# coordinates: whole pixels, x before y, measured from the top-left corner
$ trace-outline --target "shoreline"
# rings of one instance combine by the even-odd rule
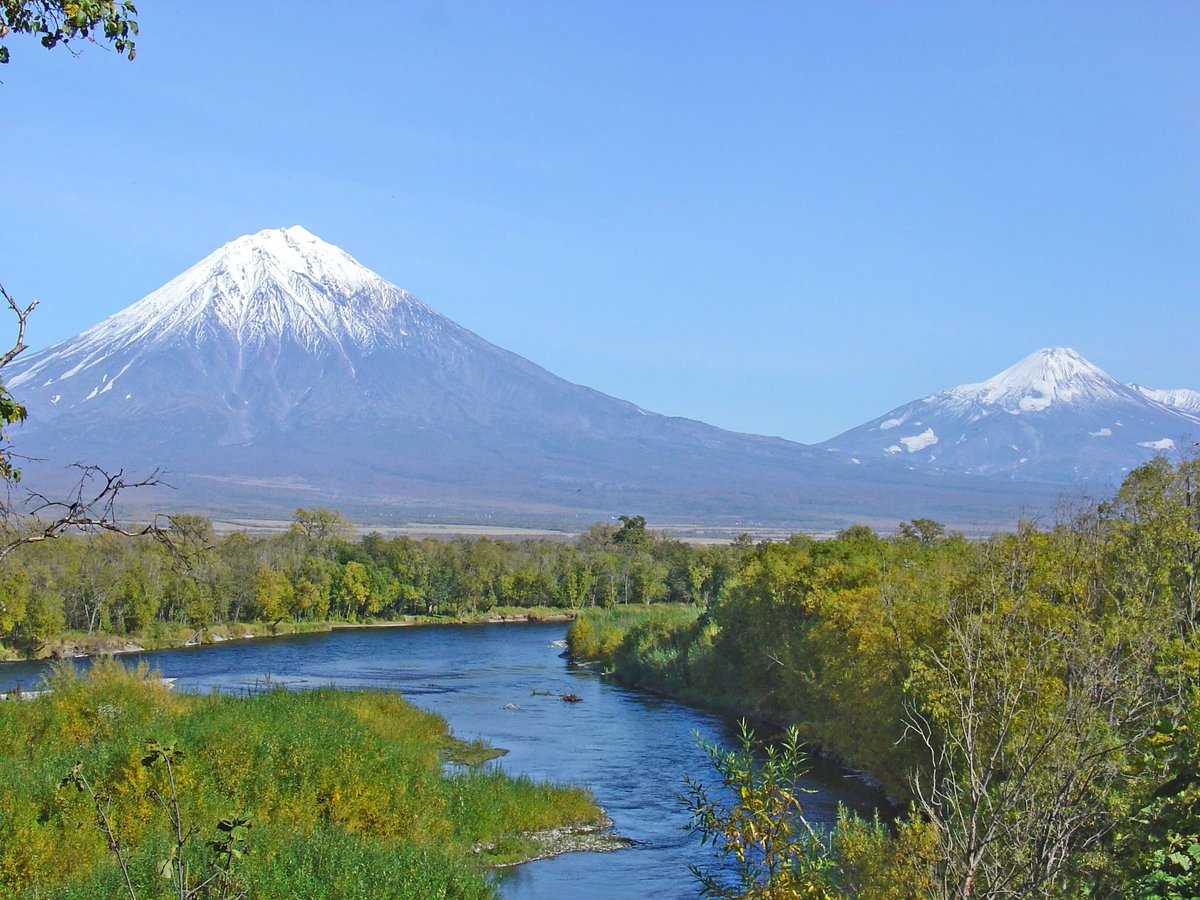
[[[477,613],[457,617],[406,615],[397,619],[361,622],[338,620],[322,620],[318,622],[293,622],[274,626],[261,622],[219,625],[201,629],[187,630],[173,636],[152,637],[140,634],[127,635],[97,634],[74,637],[62,635],[46,640],[34,655],[0,658],[0,672],[6,664],[135,654],[163,650],[216,645],[233,641],[253,640],[332,632],[345,629],[416,627],[447,625],[548,623],[574,621],[580,611],[538,607],[524,613],[513,607],[502,613]],[[12,648],[0,648],[1,652]]]

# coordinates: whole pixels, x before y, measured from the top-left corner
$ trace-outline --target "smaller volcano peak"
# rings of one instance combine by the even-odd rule
[[[1056,402],[1070,403],[1078,401],[1110,399],[1123,393],[1123,386],[1072,348],[1055,347],[1036,350],[1012,366],[983,382],[958,386],[949,392],[956,397],[986,404],[996,404],[1010,409],[1031,412],[1044,410]]]
[[[1170,408],[1182,411],[1193,416],[1200,416],[1200,391],[1185,388],[1167,389],[1163,390],[1150,388],[1137,384],[1130,384],[1131,388],[1146,397],[1154,401]]]

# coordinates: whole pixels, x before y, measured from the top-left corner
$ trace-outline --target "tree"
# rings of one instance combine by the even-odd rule
[[[945,526],[941,523],[929,518],[917,518],[907,522],[898,523],[896,534],[897,538],[903,540],[914,540],[923,544],[929,544],[941,539],[945,536]]]
[[[119,579],[117,587],[117,599],[120,609],[120,620],[125,633],[145,631],[157,616],[162,599],[156,592],[141,559],[135,556],[126,566]]]
[[[293,522],[290,529],[290,533],[300,546],[301,553],[317,555],[327,560],[333,560],[337,542],[342,539],[350,528],[350,523],[339,511],[319,507],[311,509],[296,508],[293,513]]]
[[[1107,842],[1115,824],[1112,809],[1131,781],[1131,751],[1175,703],[1161,664],[1174,636],[1173,624],[1163,602],[1138,578],[1138,591],[1122,591],[1126,563],[1110,569],[1099,547],[1110,553],[1111,529],[1090,529],[1087,521],[1048,533],[1028,529],[984,545],[977,576],[953,595],[943,618],[945,633],[939,645],[925,648],[906,683],[910,698],[906,715],[909,734],[927,753],[927,761],[913,776],[913,792],[922,813],[937,830],[941,847],[941,895],[950,897],[1053,896],[1073,874],[1070,866]]]
[[[27,572],[23,570],[13,571],[0,570],[0,597],[5,598],[0,604],[0,636],[8,635],[25,619],[30,593],[30,580]]]
[[[649,536],[646,529],[646,519],[642,516],[629,516],[623,515],[618,517],[622,524],[619,530],[613,535],[613,543],[621,547],[636,550],[646,545],[649,540]]]
[[[343,616],[350,617],[357,616],[360,612],[369,614],[369,603],[371,596],[371,586],[369,576],[365,567],[356,561],[349,561],[341,570],[336,591],[336,603]]]
[[[267,567],[261,567],[254,579],[254,601],[257,617],[276,625],[290,614],[293,608],[294,594],[292,585],[283,574]]]
[[[773,900],[777,898],[833,898],[830,878],[834,866],[822,835],[805,819],[799,796],[808,792],[797,783],[806,770],[797,730],[790,728],[780,746],[767,746],[760,759],[754,750],[754,735],[743,720],[737,749],[727,751],[714,744],[700,742],[730,801],[714,795],[706,785],[685,775],[686,794],[681,798],[692,817],[689,829],[700,833],[702,842],[714,846],[723,857],[731,859],[737,883],[725,883],[718,875],[691,867],[702,886],[702,896],[744,900]]]
[[[0,561],[20,545],[46,540],[70,530],[105,530],[126,534],[161,534],[154,524],[140,529],[127,529],[119,524],[112,507],[119,493],[128,488],[160,484],[157,469],[144,479],[127,480],[123,471],[110,472],[98,466],[79,464],[79,482],[65,499],[52,499],[33,491],[18,508],[6,498],[0,498]],[[134,37],[138,32],[136,6],[128,0],[0,0],[0,64],[8,64],[11,54],[4,40],[11,34],[36,36],[47,50],[62,45],[74,52],[78,41],[105,42],[132,61],[135,55]],[[0,354],[0,487],[10,487],[20,479],[20,472],[15,464],[7,429],[26,421],[27,410],[3,385],[3,371],[26,347],[24,339],[29,316],[38,305],[36,300],[22,305],[0,283],[0,296],[16,319],[16,335],[10,348]]]
[[[82,39],[95,44],[99,37],[110,43],[117,52],[133,60],[136,54],[133,37],[138,34],[137,11],[134,3],[127,0],[0,0],[0,65],[10,62],[10,51],[3,41],[9,34],[27,34],[40,39],[41,44],[48,49],[61,45],[76,53],[73,45]]]

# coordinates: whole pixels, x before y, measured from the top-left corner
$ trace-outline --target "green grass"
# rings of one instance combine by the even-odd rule
[[[652,628],[662,632],[672,632],[692,626],[703,612],[699,607],[661,604],[646,606],[617,606],[606,609],[587,609],[570,625],[567,635],[568,647],[572,655],[580,659],[595,660],[611,666],[622,643],[634,628]]]
[[[120,876],[87,796],[59,783],[77,761],[98,792],[109,795],[115,831],[130,855],[140,898],[158,896],[168,886],[152,872],[169,845],[167,820],[148,792],[166,790],[162,768],[141,765],[146,739],[177,744],[186,754],[176,771],[182,818],[198,832],[187,848],[193,872],[204,871],[216,821],[229,815],[251,818],[250,851],[239,863],[238,876],[251,897],[487,897],[493,893],[479,866],[519,858],[524,832],[601,821],[602,812],[586,791],[513,778],[495,770],[442,771],[442,759],[463,743],[452,740],[443,719],[410,706],[396,694],[326,690],[297,693],[276,691],[248,698],[175,694],[153,679],[102,660],[85,677],[61,668],[50,677],[51,694],[33,701],[0,705],[0,896],[21,898],[121,896]]]

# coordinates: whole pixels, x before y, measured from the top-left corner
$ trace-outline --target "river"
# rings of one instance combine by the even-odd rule
[[[614,853],[576,853],[522,865],[499,874],[501,896],[515,900],[655,898],[695,898],[699,892],[687,864],[713,865],[713,854],[683,828],[689,818],[677,799],[684,772],[702,780],[711,775],[695,737],[727,744],[730,725],[718,716],[657,696],[623,687],[561,658],[566,626],[560,623],[340,629],[333,632],[151,652],[123,659],[143,659],[184,691],[251,691],[268,678],[294,689],[321,685],[398,690],[414,703],[442,715],[461,739],[480,737],[510,752],[496,763],[511,773],[587,785],[614,821],[616,831],[637,843]],[[880,798],[832,768],[816,766],[807,781],[818,792],[806,799],[806,814],[816,822],[832,823],[839,802],[869,814]],[[25,689],[35,689],[45,662],[0,664],[0,693],[20,681]],[[578,694],[584,702],[566,703],[557,698],[564,693]],[[552,692],[552,696],[531,694],[533,689]]]

